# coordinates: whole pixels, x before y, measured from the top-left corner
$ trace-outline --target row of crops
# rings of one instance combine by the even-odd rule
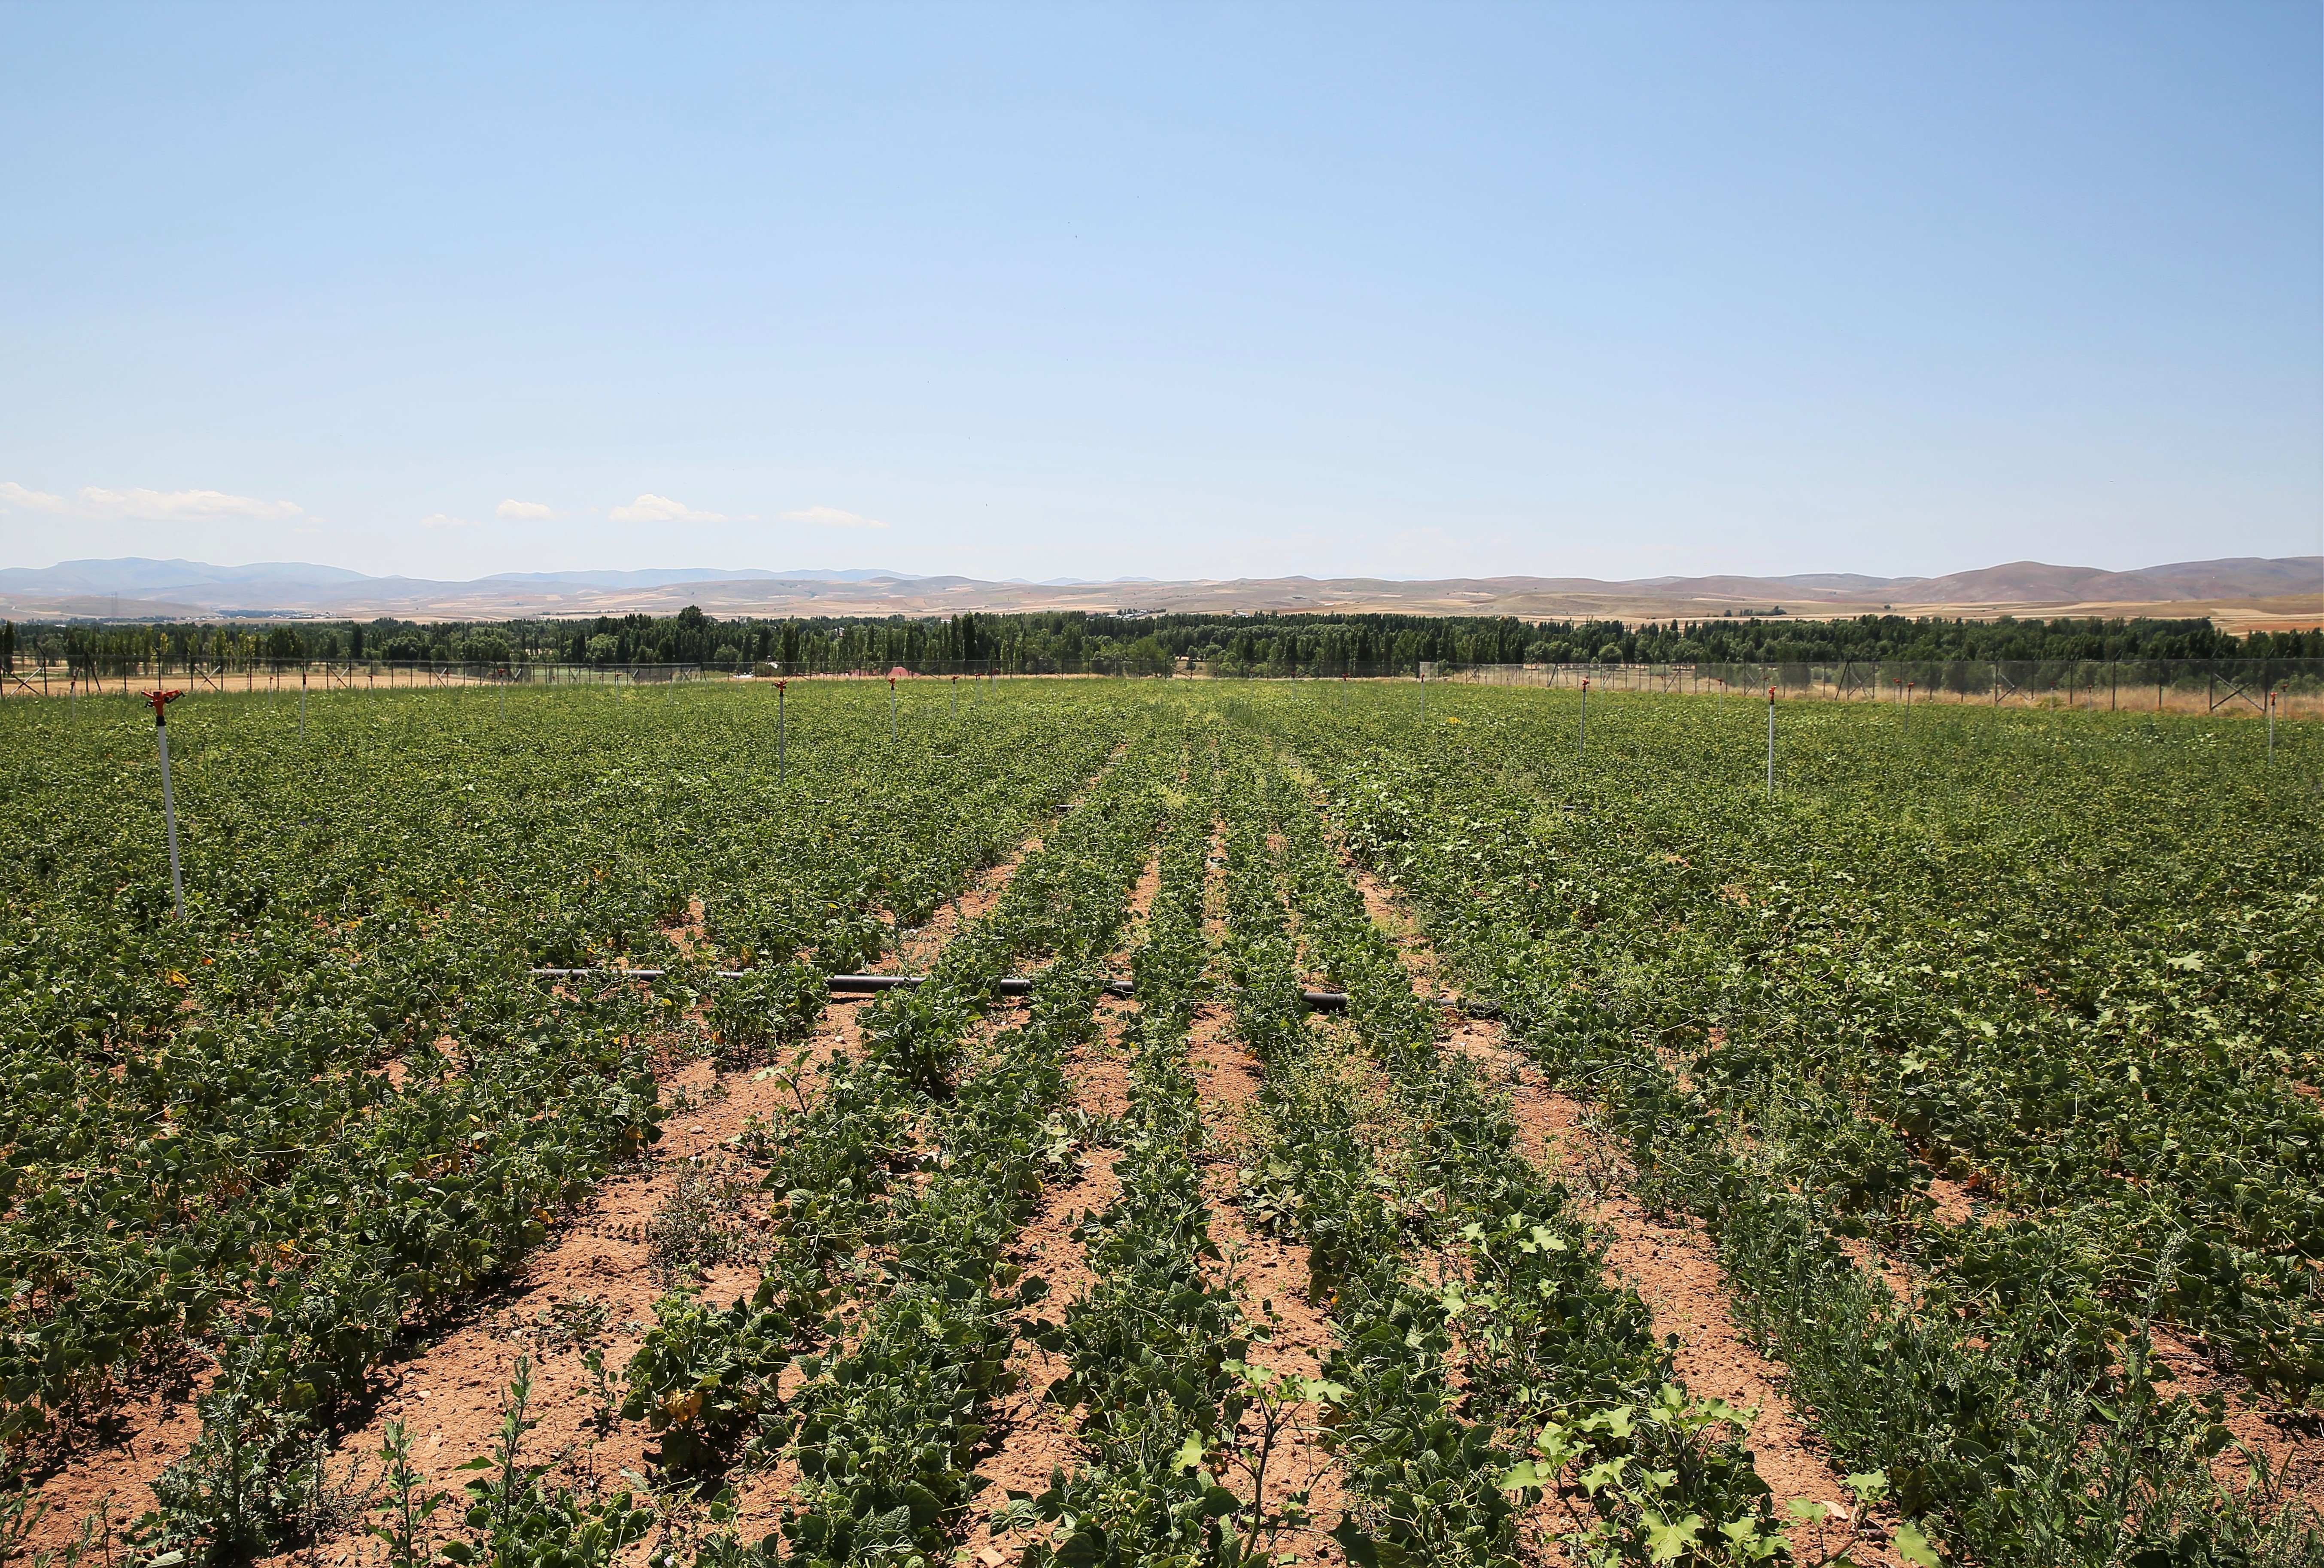
[[[1102,703],[998,699],[1005,723],[924,724],[911,744],[875,743],[869,704],[835,691],[793,722],[787,779],[775,782],[770,715],[735,704],[610,704],[601,696],[530,695],[501,709],[471,697],[342,697],[297,715],[266,703],[189,703],[172,726],[189,915],[170,919],[151,723],[24,707],[5,714],[0,1051],[5,1051],[0,1429],[21,1454],[208,1357],[246,1407],[272,1411],[271,1445],[331,1430],[383,1355],[514,1261],[607,1171],[658,1138],[658,1070],[682,1013],[701,1004],[732,1051],[796,1031],[822,1007],[825,974],[860,968],[1101,770],[1120,731]],[[550,989],[530,969],[621,965],[667,968],[653,985]],[[700,941],[672,942],[701,899]],[[749,969],[748,982],[708,984],[717,967]]]
[[[1281,706],[1253,720],[1309,762],[1351,848],[1409,898],[1470,988],[1499,1008],[1516,1038],[1627,1143],[1646,1199],[1702,1216],[1718,1238],[1735,1310],[1790,1370],[1790,1397],[1845,1463],[1888,1477],[1903,1506],[1972,1558],[1992,1562],[2241,1561],[2315,1549],[2292,1521],[2221,1491],[2209,1462],[2228,1442],[2219,1399],[2176,1395],[2153,1341],[2176,1333],[2251,1388],[2301,1406],[2324,1377],[2315,1078],[2324,1008],[2324,813],[2310,764],[2267,772],[2223,765],[2200,725],[2085,722],[2065,726],[1953,714],[1785,715],[1794,765],[1772,805],[1752,789],[1757,725],[1679,705],[1609,703],[1593,713],[1590,766],[1572,760],[1570,717],[1543,704],[1477,695],[1424,732]],[[1868,1241],[1913,1283],[1901,1298],[1862,1264]],[[1969,1213],[1941,1213],[1932,1188],[1948,1178],[1973,1198]]]
[[[289,1545],[383,1357],[428,1336],[656,1140],[669,1072],[705,1047],[741,1072],[815,1023],[830,974],[863,968],[1030,832],[1042,837],[992,909],[944,948],[920,990],[887,993],[795,1105],[750,1137],[771,1207],[756,1287],[728,1302],[671,1293],[618,1381],[693,1525],[519,1463],[524,1407],[461,1511],[416,1526],[409,1463],[383,1538],[395,1563],[607,1563],[652,1533],[660,1563],[932,1563],[983,1517],[1037,1568],[1341,1555],[1367,1568],[1526,1562],[1552,1539],[1571,1562],[1780,1562],[1799,1549],[1741,1440],[1749,1415],[1692,1395],[1566,1188],[1520,1153],[1499,1065],[1454,1049],[1351,881],[1351,860],[1399,890],[1463,986],[1628,1155],[1640,1198],[1710,1223],[1738,1318],[1791,1372],[1786,1393],[1916,1562],[2163,1563],[2313,1561],[2318,1545],[2264,1482],[2223,1486],[2224,1409],[2175,1393],[2153,1341],[2176,1334],[2248,1388],[2297,1404],[2324,1378],[2313,1082],[2324,1000],[2319,804],[2303,734],[2264,773],[2199,721],[1820,708],[1788,720],[1784,789],[1764,798],[1757,715],[1643,697],[1593,702],[1586,764],[1555,695],[1473,687],[1405,701],[1073,685],[1019,687],[888,740],[884,694],[825,687],[792,705],[783,779],[762,693],[337,696],[311,710],[208,701],[173,722],[189,918],[169,918],[150,723],[6,712],[8,890],[0,1423],[26,1463],[197,1362],[215,1362],[200,1444],[160,1485],[138,1551],[226,1559]],[[1314,1378],[1268,1370],[1268,1322],[1222,1270],[1203,1172],[1234,1147],[1243,1222],[1298,1246],[1332,1336]],[[1062,1358],[1077,1457],[1037,1494],[979,1496],[1024,1342]],[[1075,1231],[1097,1282],[1063,1303],[1010,1257],[1020,1227],[1099,1138],[1115,1145],[1119,1196]],[[1135,977],[1128,1112],[1103,1129],[1064,1117],[1108,981]],[[1188,1036],[1204,1003],[1225,1007],[1261,1081],[1252,1112],[1230,1125],[1189,1073]],[[1339,1510],[1266,1479],[1295,1429],[1328,1455]],[[741,1539],[727,1483],[784,1477],[777,1532]],[[534,969],[661,968],[653,982],[555,984]],[[1023,1012],[995,1013],[994,979],[1032,977]],[[1133,922],[1130,890],[1151,861],[1159,889]],[[1313,985],[1346,992],[1343,1013],[1304,1010]]]

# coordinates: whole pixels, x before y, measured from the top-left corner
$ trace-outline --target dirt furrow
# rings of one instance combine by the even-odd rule
[[[1656,1336],[1678,1336],[1673,1368],[1691,1395],[1757,1409],[1746,1440],[1756,1468],[1783,1506],[1796,1498],[1850,1509],[1854,1505],[1826,1448],[1781,1397],[1784,1368],[1762,1355],[1740,1332],[1727,1306],[1725,1277],[1713,1243],[1697,1221],[1648,1214],[1622,1179],[1629,1169],[1613,1141],[1593,1132],[1581,1103],[1554,1091],[1540,1070],[1511,1044],[1499,1023],[1465,1016],[1429,942],[1392,890],[1360,864],[1342,856],[1372,918],[1393,939],[1418,994],[1447,1001],[1444,1044],[1484,1065],[1508,1097],[1523,1153],[1579,1191],[1580,1215],[1608,1241],[1608,1280],[1634,1287],[1650,1310]],[[1858,1540],[1849,1548],[1858,1561],[1904,1565],[1892,1546]],[[1815,1526],[1792,1523],[1794,1549],[1805,1553],[1816,1546]],[[1898,1521],[1875,1512],[1883,1544]]]
[[[991,1481],[973,1507],[965,1548],[988,1568],[1014,1558],[1023,1543],[994,1530],[994,1515],[1006,1506],[1010,1490],[1037,1493],[1046,1488],[1053,1467],[1073,1464],[1084,1453],[1076,1434],[1083,1411],[1066,1409],[1046,1398],[1047,1391],[1068,1370],[1065,1360],[1021,1334],[1010,1360],[1014,1389],[990,1415],[989,1449],[974,1468]],[[1076,1231],[1085,1219],[1116,1203],[1120,1190],[1114,1170],[1120,1151],[1108,1144],[1087,1146],[1074,1179],[1049,1188],[1010,1250],[1010,1259],[1049,1285],[1049,1295],[1038,1312],[1054,1317],[1096,1283]],[[1068,1116],[1100,1131],[1129,1110],[1129,1039],[1139,1011],[1136,1001],[1108,994],[1098,1005],[1099,1037],[1074,1049],[1066,1069],[1072,1090]],[[1150,858],[1132,891],[1124,944],[1108,961],[1111,972],[1126,974],[1128,955],[1143,937],[1144,921],[1160,885],[1159,855]]]
[[[2155,1356],[2174,1379],[2166,1390],[2195,1399],[2217,1393],[2226,1401],[2222,1423],[2236,1442],[2212,1459],[2211,1470],[2223,1484],[2243,1490],[2254,1454],[2280,1480],[2283,1496],[2303,1498],[2312,1506],[2324,1505],[2324,1420],[2316,1410],[2298,1408],[2253,1388],[2248,1380],[2230,1371],[2223,1371],[2191,1337],[2158,1328],[2152,1333]]]
[[[698,1017],[681,1025],[669,1054],[686,1063],[663,1079],[664,1133],[649,1163],[615,1171],[498,1286],[419,1330],[427,1337],[377,1369],[374,1399],[338,1437],[332,1469],[342,1475],[371,1463],[390,1421],[402,1420],[411,1438],[413,1464],[436,1486],[457,1494],[456,1465],[487,1451],[500,1424],[503,1397],[519,1355],[535,1360],[532,1409],[540,1418],[524,1452],[529,1462],[551,1463],[580,1484],[617,1482],[622,1470],[643,1472],[646,1436],[640,1425],[599,1432],[603,1392],[582,1362],[593,1344],[614,1379],[641,1341],[659,1295],[647,1227],[688,1175],[733,1158],[728,1146],[753,1115],[764,1119],[812,1084],[815,1067],[837,1049],[854,1046],[859,998],[834,997],[807,1042],[796,1070],[765,1075],[748,1068],[722,1073],[707,1059]],[[62,1545],[83,1517],[103,1503],[115,1519],[134,1517],[154,1505],[150,1483],[190,1450],[201,1428],[192,1403],[200,1385],[180,1398],[148,1400],[135,1421],[120,1424],[106,1443],[78,1457],[42,1481],[42,1545]],[[989,909],[1039,840],[1036,837],[976,877],[959,902],[972,919]],[[756,1285],[756,1269],[724,1266],[702,1275],[705,1294],[722,1302]],[[919,940],[873,967],[895,971],[934,956],[956,927],[917,932]],[[683,951],[702,937],[703,904],[697,898],[667,932]],[[360,1539],[360,1531],[320,1545],[327,1554]],[[761,1173],[737,1165],[737,1177],[747,1188]]]
[[[1260,1088],[1259,1063],[1234,1030],[1232,1008],[1208,1001],[1196,1007],[1189,1038],[1190,1065],[1208,1134],[1202,1176],[1210,1211],[1210,1231],[1222,1255],[1213,1277],[1231,1286],[1250,1319],[1268,1335],[1251,1345],[1249,1360],[1273,1372],[1315,1377],[1338,1340],[1328,1314],[1311,1296],[1310,1251],[1305,1244],[1250,1225],[1240,1204],[1239,1170],[1252,1151],[1250,1118]],[[1341,1518],[1346,1501],[1332,1457],[1316,1439],[1320,1410],[1306,1407],[1271,1462],[1265,1504],[1278,1509],[1293,1492],[1305,1490],[1311,1528],[1289,1532],[1281,1546],[1323,1562],[1344,1561],[1344,1554],[1326,1533]],[[1224,832],[1222,824],[1212,837],[1206,881],[1204,936],[1214,955],[1225,938]],[[1245,1436],[1256,1436],[1255,1421],[1246,1417]]]
[[[1192,1068],[1213,1136],[1202,1171],[1213,1239],[1222,1255],[1213,1277],[1231,1287],[1263,1340],[1255,1337],[1248,1360],[1273,1372],[1316,1377],[1337,1340],[1330,1317],[1310,1296],[1310,1263],[1306,1245],[1250,1226],[1238,1202],[1240,1160],[1248,1145],[1239,1135],[1243,1107],[1255,1101],[1259,1084],[1257,1067],[1233,1036],[1228,1009],[1206,1006],[1197,1012]],[[1272,1459],[1265,1502],[1278,1509],[1294,1491],[1306,1490],[1312,1529],[1293,1532],[1283,1546],[1326,1562],[1343,1555],[1326,1533],[1342,1513],[1345,1501],[1331,1456],[1320,1446],[1314,1428],[1321,1411],[1309,1407]],[[1257,1437],[1256,1418],[1246,1417],[1245,1436]]]

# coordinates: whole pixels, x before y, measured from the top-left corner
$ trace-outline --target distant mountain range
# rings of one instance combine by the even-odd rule
[[[276,562],[234,567],[136,558],[0,569],[0,613],[19,619],[374,618],[471,620],[670,612],[692,603],[715,614],[935,614],[964,611],[1258,612],[1511,615],[1525,618],[1700,619],[1731,613],[1823,618],[1880,612],[1989,618],[2004,613],[2208,615],[2232,628],[2324,623],[2324,556],[2186,561],[2122,572],[2023,561],[1930,578],[1812,573],[1776,576],[1664,576],[1626,581],[1519,576],[1422,581],[1303,577],[1167,582],[1145,578],[991,581],[869,568],[834,571],[703,568],[508,573],[460,582],[368,575],[310,563]]]

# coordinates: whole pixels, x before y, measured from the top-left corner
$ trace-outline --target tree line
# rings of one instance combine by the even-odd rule
[[[0,623],[0,669],[244,667],[325,659],[396,663],[687,664],[718,669],[821,673],[867,670],[990,669],[1003,673],[1171,674],[1187,661],[1224,676],[1411,673],[1421,664],[1704,663],[1818,663],[1842,660],[2077,660],[2324,657],[2324,629],[2231,635],[2203,619],[2000,618],[1991,622],[1879,613],[1828,621],[1735,617],[1685,622],[1552,621],[1397,614],[1198,613],[1123,615],[1074,611],[924,617],[715,617],[692,605],[675,614],[466,623],[396,620],[151,624]]]

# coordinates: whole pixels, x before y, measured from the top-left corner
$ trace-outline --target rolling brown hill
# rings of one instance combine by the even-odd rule
[[[278,564],[261,568],[216,568],[191,562],[76,562],[54,568],[0,570],[0,613],[14,617],[182,621],[219,615],[473,620],[672,612],[693,604],[715,615],[936,615],[970,611],[1394,613],[1560,619],[1689,620],[1746,613],[1819,619],[1885,612],[1987,619],[2002,615],[2210,616],[2228,630],[2324,625],[2324,557],[2227,558],[2116,571],[2024,561],[1931,578],[1880,578],[1833,573],[1774,577],[1713,576],[1622,581],[1517,576],[1412,581],[1361,577],[1038,584],[897,574],[626,573],[508,576],[460,583],[361,576],[343,570]]]

